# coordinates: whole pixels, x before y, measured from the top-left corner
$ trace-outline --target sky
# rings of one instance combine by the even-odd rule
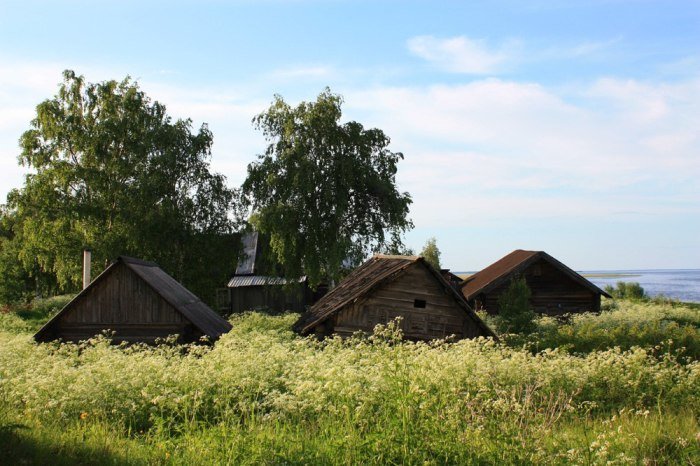
[[[312,100],[327,86],[344,98],[343,119],[382,129],[391,139],[390,149],[404,153],[397,176],[399,190],[411,193],[414,229],[406,235],[406,243],[418,252],[429,237],[436,237],[443,265],[457,271],[477,271],[515,249],[544,250],[576,270],[700,268],[700,1],[533,0],[529,1],[354,1],[332,0],[72,1],[0,0],[0,203],[11,189],[21,187],[27,168],[17,165],[18,139],[29,127],[38,103],[56,94],[63,70],[72,69],[92,83],[131,76],[151,98],[165,104],[173,118],[192,118],[195,128],[206,122],[214,134],[211,165],[235,187],[245,179],[247,165],[265,148],[265,139],[251,124],[252,117],[268,108],[276,93],[292,104]]]

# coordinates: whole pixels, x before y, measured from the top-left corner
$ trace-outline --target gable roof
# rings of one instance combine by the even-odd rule
[[[302,334],[306,334],[313,328],[341,310],[347,305],[363,297],[381,285],[396,278],[412,265],[416,264],[426,267],[437,281],[455,300],[458,304],[486,334],[495,337],[493,332],[474,312],[459,293],[446,281],[444,277],[421,257],[412,256],[376,255],[356,269],[308,310],[294,325],[294,330]]]
[[[57,321],[61,315],[68,311],[74,302],[86,295],[98,283],[107,278],[113,269],[119,264],[123,264],[143,280],[157,294],[179,312],[205,335],[213,339],[217,339],[232,328],[231,324],[212,310],[195,295],[165,272],[155,263],[120,255],[115,261],[79,293],[37,332],[34,338],[38,339],[49,330],[53,323]]]
[[[520,273],[535,262],[541,259],[545,260],[573,280],[595,293],[610,297],[607,293],[573,270],[543,251],[530,251],[518,249],[505,256],[477,273],[466,278],[461,289],[464,296],[468,301],[480,294],[486,293],[505,282],[513,273]]]

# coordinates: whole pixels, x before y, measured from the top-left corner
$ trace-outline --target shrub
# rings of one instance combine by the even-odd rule
[[[536,331],[528,336],[513,336],[507,341],[511,346],[519,347],[526,342],[535,352],[548,348],[557,348],[580,354],[606,350],[615,347],[627,350],[636,346],[651,349],[657,353],[678,352],[694,360],[700,360],[700,313],[691,306],[678,303],[657,304],[649,302],[618,300],[613,309],[598,313],[588,313],[569,315],[565,323],[555,318],[543,316],[535,319]]]
[[[497,329],[502,333],[531,333],[535,328],[534,324],[535,314],[530,305],[531,292],[526,282],[525,278],[512,279],[507,289],[498,297],[499,314],[496,320]]]
[[[605,285],[605,291],[614,298],[619,299],[625,299],[637,301],[649,299],[642,286],[637,282],[626,282],[618,281],[615,288],[610,285]]]
[[[17,456],[16,436],[52,444],[59,457],[72,449],[79,455],[71,463],[94,464],[105,455],[91,455],[84,442],[102,452],[108,449],[118,454],[104,463],[191,464],[564,464],[646,464],[658,459],[665,464],[697,464],[700,453],[697,442],[700,380],[700,362],[679,361],[672,352],[660,356],[655,348],[609,349],[576,355],[557,349],[534,353],[521,347],[511,348],[488,339],[425,343],[399,342],[396,324],[380,326],[370,338],[300,338],[288,330],[297,316],[290,314],[273,317],[250,312],[233,318],[234,329],[212,346],[115,346],[102,337],[83,344],[35,344],[27,334],[14,335],[0,331],[0,455],[9,464],[45,464],[52,458]],[[625,316],[588,316],[607,319],[600,327],[622,320],[638,321],[640,313],[658,321],[660,311],[648,303],[633,303]],[[663,310],[667,318],[698,324],[700,313],[671,308]],[[3,443],[3,430],[15,436]],[[15,424],[30,428],[10,432]]]

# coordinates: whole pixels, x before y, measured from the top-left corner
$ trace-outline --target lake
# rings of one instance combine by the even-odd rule
[[[644,289],[649,296],[662,295],[679,301],[700,303],[700,269],[685,269],[667,270],[643,270],[589,271],[578,272],[602,289],[606,285],[615,286],[618,281],[631,282],[638,282]]]
[[[631,282],[638,282],[649,296],[663,295],[670,298],[685,302],[691,302],[700,303],[700,269],[665,269],[663,270],[621,270],[589,271],[578,271],[584,276],[599,287],[603,288],[607,285],[615,286],[618,281]],[[467,276],[476,272],[454,272],[458,275]]]

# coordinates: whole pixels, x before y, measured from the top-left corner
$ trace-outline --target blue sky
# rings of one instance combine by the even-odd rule
[[[436,237],[446,266],[459,270],[478,270],[516,248],[545,250],[575,269],[700,268],[700,2],[602,1],[497,1],[489,2],[248,0],[244,1],[58,1],[0,1],[0,196],[21,185],[24,169],[16,164],[18,138],[28,127],[37,103],[55,94],[63,69],[72,69],[93,81],[133,76],[150,97],[165,103],[173,117],[191,117],[196,125],[207,122],[214,134],[212,165],[236,186],[245,178],[245,167],[264,149],[264,139],[250,124],[251,117],[265,109],[277,92],[291,103],[313,99],[326,86],[345,97],[344,118],[382,129],[392,138],[392,149],[406,155],[399,167],[398,183],[414,197],[411,215],[417,228],[407,235],[407,244],[419,250],[428,237]]]

